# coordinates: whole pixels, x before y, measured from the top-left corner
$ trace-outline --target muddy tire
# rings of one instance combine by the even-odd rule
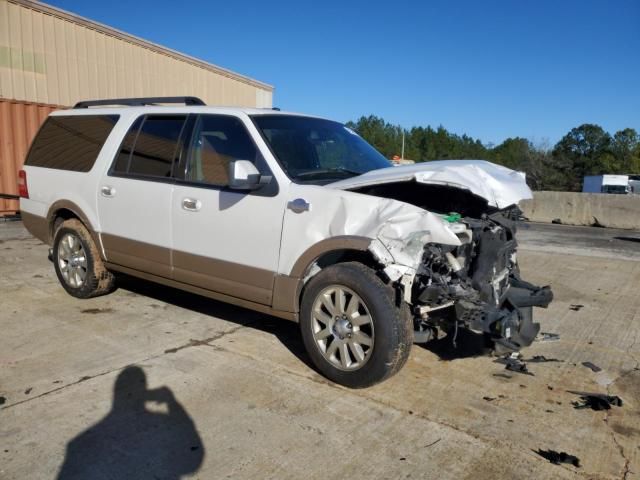
[[[52,257],[57,277],[65,290],[72,296],[85,299],[107,294],[113,291],[115,287],[115,276],[105,268],[96,245],[85,226],[78,219],[70,219],[57,224],[54,236]]]
[[[305,347],[313,363],[321,373],[332,381],[351,388],[364,388],[383,381],[398,372],[407,361],[413,341],[413,324],[408,307],[402,302],[397,306],[395,289],[385,284],[370,268],[356,262],[348,262],[327,267],[310,280],[305,289],[301,303],[300,326]]]

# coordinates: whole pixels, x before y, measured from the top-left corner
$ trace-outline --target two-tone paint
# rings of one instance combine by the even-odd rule
[[[366,252],[391,272],[411,276],[420,260],[420,252],[425,243],[460,245],[455,228],[437,215],[407,203],[353,192],[349,189],[367,182],[387,182],[409,177],[428,183],[448,183],[472,191],[498,207],[505,202],[515,203],[532,195],[522,177],[512,171],[483,162],[472,164],[445,162],[437,166],[392,167],[326,186],[305,185],[292,182],[284,172],[252,122],[251,115],[279,114],[271,110],[191,106],[181,107],[99,108],[58,112],[52,115],[119,115],[119,119],[103,146],[93,168],[87,173],[74,172],[26,166],[30,198],[20,200],[26,228],[44,241],[51,243],[56,217],[71,214],[79,218],[92,233],[109,268],[293,320],[297,320],[300,292],[312,274],[319,258],[334,252]],[[172,179],[158,180],[112,176],[109,172],[122,140],[137,117],[152,114],[234,115],[242,122],[266,161],[275,187],[270,195],[190,184]],[[302,200],[309,207],[304,209],[291,208],[295,200]]]

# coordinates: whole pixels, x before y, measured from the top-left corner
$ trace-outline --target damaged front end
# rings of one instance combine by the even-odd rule
[[[458,327],[466,328],[476,333],[484,334],[498,352],[515,351],[532,343],[540,328],[532,319],[532,307],[547,307],[553,297],[550,287],[537,287],[521,279],[516,257],[517,243],[515,238],[517,218],[521,213],[517,206],[490,214],[483,214],[479,219],[467,217],[453,220],[449,219],[451,228],[461,241],[459,246],[430,243],[425,245],[421,265],[417,268],[411,289],[412,306],[415,316],[416,342],[421,343],[436,337],[438,328],[454,333],[454,342]]]
[[[332,187],[403,203],[407,207],[405,216],[398,215],[400,208],[385,217],[369,249],[383,269],[388,279],[398,287],[404,300],[413,310],[415,321],[415,342],[423,343],[435,337],[439,329],[453,333],[454,343],[458,329],[462,327],[485,336],[497,351],[514,351],[531,344],[540,327],[532,321],[533,306],[546,307],[554,297],[549,287],[537,287],[521,279],[516,257],[516,224],[522,213],[517,206],[521,200],[533,198],[523,173],[481,160],[442,160],[377,170],[332,184]],[[418,207],[423,214],[414,211],[409,207]],[[460,214],[446,214],[453,211]]]

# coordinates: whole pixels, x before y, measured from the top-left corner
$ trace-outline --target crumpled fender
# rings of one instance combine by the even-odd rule
[[[402,275],[417,268],[422,259],[422,251],[425,244],[430,242],[459,246],[460,241],[447,222],[437,215],[412,205],[391,199],[380,198],[347,191],[340,192],[333,189],[304,185],[292,185],[292,199],[299,195],[310,203],[310,210],[301,215],[288,210],[285,214],[280,264],[280,272],[286,274],[290,272],[294,263],[313,245],[327,239],[344,236],[352,236],[372,239],[368,249],[383,266],[389,267],[390,278],[395,281]],[[393,272],[393,267],[399,271]]]
[[[461,242],[440,216],[412,205],[390,199],[369,199],[369,208],[365,210],[355,209],[352,198],[340,197],[340,205],[330,224],[330,235],[354,235],[372,238],[372,246],[370,250],[383,265],[394,264],[415,269],[421,261],[423,248],[426,243],[438,243],[458,246]]]
[[[418,209],[418,211],[411,211],[401,212],[388,218],[380,225],[370,246],[370,250],[384,265],[392,263],[416,269],[422,260],[424,245],[428,243],[437,243],[457,246],[461,244],[460,240],[441,217],[430,212]]]

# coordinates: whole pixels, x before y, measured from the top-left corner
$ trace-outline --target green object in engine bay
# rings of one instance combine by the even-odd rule
[[[459,221],[462,217],[460,213],[455,212],[451,212],[446,215],[443,215],[443,219],[448,222],[450,223],[454,223]]]

